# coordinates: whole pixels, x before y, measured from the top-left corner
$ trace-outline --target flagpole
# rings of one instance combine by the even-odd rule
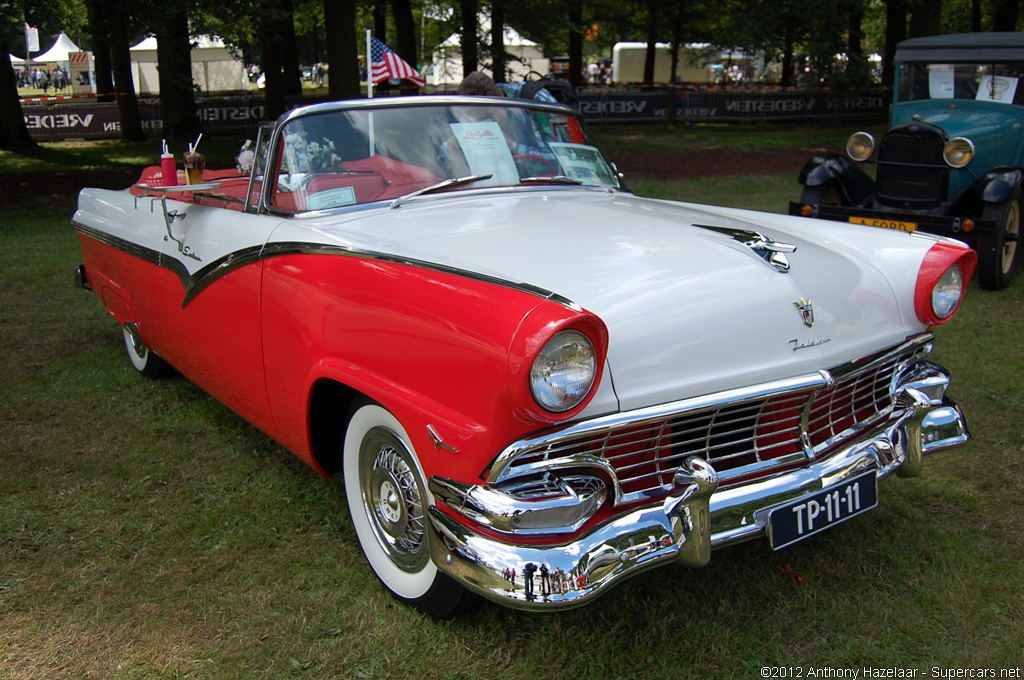
[[[366,62],[367,84],[367,91],[368,99],[372,99],[373,82],[372,67],[371,28],[366,30]],[[368,128],[369,156],[373,157],[375,154],[374,126],[373,115],[372,110],[368,112]]]
[[[367,88],[367,97],[372,100],[373,97],[372,66],[371,33],[371,29],[367,28],[366,31],[366,66]]]

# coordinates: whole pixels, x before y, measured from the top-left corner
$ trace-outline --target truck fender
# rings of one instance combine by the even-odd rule
[[[1024,172],[1021,168],[1004,167],[992,169],[988,172],[975,183],[975,191],[978,198],[987,203],[1000,203],[1011,197],[1015,191],[1024,181]]]
[[[863,205],[873,197],[875,192],[874,180],[854,162],[841,154],[831,153],[823,153],[812,156],[805,164],[799,174],[799,182],[806,186],[819,186],[831,181],[836,183],[846,200],[847,205]]]

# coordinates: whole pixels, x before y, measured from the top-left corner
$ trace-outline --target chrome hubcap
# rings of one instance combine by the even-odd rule
[[[377,427],[366,434],[360,450],[359,480],[365,508],[376,539],[391,561],[403,571],[417,572],[426,565],[428,558],[425,542],[425,503],[408,451],[402,442],[388,430]]]

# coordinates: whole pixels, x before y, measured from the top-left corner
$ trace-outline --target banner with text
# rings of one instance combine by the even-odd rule
[[[886,119],[888,98],[882,91],[854,94],[822,92],[751,92],[661,91],[644,92],[580,92],[579,109],[587,121],[593,123],[638,122],[662,122],[671,118],[678,122],[776,122],[823,119]],[[120,123],[116,104],[60,97],[57,101],[23,104],[24,115],[30,134],[38,141],[54,141],[70,138],[93,139],[119,137]],[[198,115],[205,131],[211,134],[251,135],[265,116],[262,97],[204,98],[198,102]],[[163,128],[159,99],[140,100],[139,108],[145,133],[155,137],[161,136]],[[315,102],[304,98],[303,104]]]

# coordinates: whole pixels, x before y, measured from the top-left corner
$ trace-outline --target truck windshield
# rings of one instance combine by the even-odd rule
[[[1004,63],[904,63],[900,65],[898,101],[940,100],[949,99],[984,101],[1024,106],[1024,84],[1019,83],[1024,72],[1024,62]]]

